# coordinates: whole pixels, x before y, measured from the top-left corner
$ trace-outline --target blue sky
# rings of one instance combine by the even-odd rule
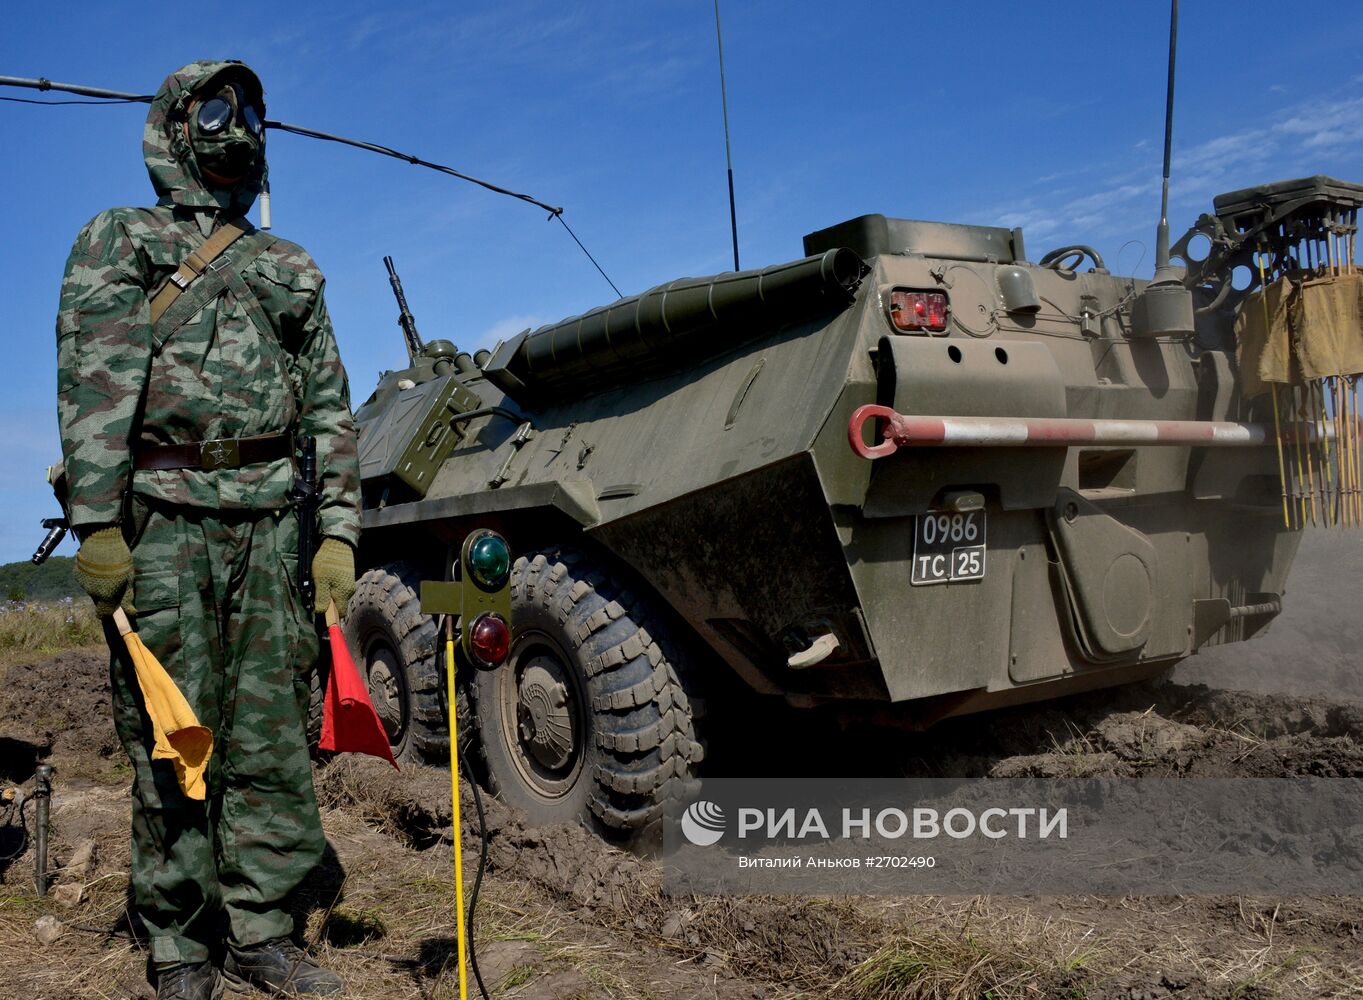
[[[647,2],[339,3],[235,3],[147,18],[145,5],[76,2],[10,19],[0,40],[0,72],[150,93],[169,71],[195,58],[242,58],[264,78],[270,117],[396,146],[566,207],[566,218],[626,295],[679,276],[715,273],[731,266],[713,10],[710,0]],[[1067,242],[1093,243],[1122,273],[1150,274],[1158,200],[1167,28],[1167,4],[725,2],[721,4],[743,266],[797,258],[803,233],[867,212],[935,220],[1025,226],[1030,257]],[[380,258],[393,254],[424,337],[445,336],[468,348],[608,302],[614,295],[563,231],[535,208],[402,163],[294,136],[273,134],[269,146],[276,232],[307,247],[328,275],[328,299],[357,404],[370,392],[376,374],[405,356]],[[103,208],[151,200],[140,152],[142,106],[40,108],[0,102],[0,434],[0,561],[28,558],[39,536],[38,520],[54,510],[41,475],[57,454],[53,320],[62,266],[77,229]],[[1179,235],[1220,191],[1315,172],[1363,181],[1363,7],[1345,5],[1317,18],[1287,15],[1279,4],[1183,4],[1170,228]]]

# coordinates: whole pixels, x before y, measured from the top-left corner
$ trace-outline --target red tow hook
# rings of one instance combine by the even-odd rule
[[[848,439],[853,451],[862,458],[872,460],[892,454],[899,448],[890,433],[885,433],[892,425],[894,418],[900,416],[892,408],[875,404],[868,404],[857,407],[850,420],[848,430]],[[884,430],[877,424],[875,434],[881,438],[881,443],[869,445],[864,441],[863,425],[872,418],[882,418],[888,422]]]

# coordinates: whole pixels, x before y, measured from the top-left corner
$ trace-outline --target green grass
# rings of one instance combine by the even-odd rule
[[[994,951],[970,934],[955,936],[930,933],[920,938],[907,937],[883,947],[849,972],[836,986],[836,995],[851,1000],[899,1000],[910,997],[920,1000],[972,1000],[983,996],[993,1000],[1036,995],[1046,970],[1027,956],[1010,952],[1006,947]]]
[[[902,995],[919,986],[934,973],[943,969],[943,960],[930,958],[914,950],[891,947],[882,950],[865,961],[848,975],[843,984],[849,995],[861,998],[887,998]]]
[[[81,598],[47,604],[14,602],[0,603],[0,663],[12,662],[29,655],[48,655],[67,649],[97,645],[103,643],[103,630],[89,599]]]
[[[1234,984],[1229,995],[1235,998],[1241,997],[1276,978],[1282,973],[1295,970],[1301,963],[1303,956],[1309,954],[1312,949],[1300,949],[1292,952],[1282,959],[1265,966]]]
[[[534,964],[523,964],[512,968],[502,980],[499,986],[499,990],[508,991],[527,984],[538,976],[539,971]]]
[[[0,896],[0,913],[12,914],[29,912],[38,913],[47,908],[47,901],[34,895],[24,895],[16,894]]]

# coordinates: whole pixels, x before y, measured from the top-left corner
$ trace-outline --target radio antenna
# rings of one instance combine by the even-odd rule
[[[1170,267],[1169,247],[1168,204],[1171,159],[1178,13],[1179,0],[1171,0],[1171,8],[1166,107],[1162,179],[1161,212],[1157,233],[1156,258],[1156,271]]]
[[[1138,297],[1133,313],[1132,337],[1189,337],[1195,332],[1195,318],[1192,294],[1184,283],[1184,269],[1172,267],[1170,259],[1168,209],[1171,160],[1176,46],[1179,1],[1171,0],[1170,31],[1160,218],[1157,229],[1155,272],[1150,282]]]
[[[735,272],[740,270],[736,218],[735,195],[730,140],[730,133],[727,112],[727,102],[719,5],[719,0],[715,0],[715,16],[720,76],[723,119],[725,140],[728,188],[734,267]]]

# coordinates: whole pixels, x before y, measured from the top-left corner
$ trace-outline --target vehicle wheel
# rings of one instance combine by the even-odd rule
[[[693,704],[680,677],[677,645],[642,599],[573,550],[555,549],[519,558],[513,568],[511,587],[513,641],[506,666],[478,673],[474,683],[482,756],[489,787],[505,801],[523,810],[534,824],[584,823],[609,838],[645,848],[655,846],[665,817],[694,794],[702,749],[696,738]]]
[[[355,664],[365,679],[373,705],[388,734],[394,756],[401,760],[447,763],[449,749],[445,702],[444,664],[439,654],[436,621],[420,611],[419,589],[420,573],[408,564],[400,563],[368,570],[359,579],[343,623],[343,632]],[[314,671],[308,729],[313,747],[320,737],[322,698],[329,661]]]
[[[323,702],[325,690],[329,678],[330,660],[326,642],[321,643],[321,652],[309,675],[309,700],[306,721],[306,736],[309,749],[313,755],[318,755],[323,717]]]

